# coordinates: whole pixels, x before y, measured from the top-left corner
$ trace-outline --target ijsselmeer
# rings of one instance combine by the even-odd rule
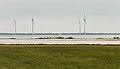
[[[120,69],[120,1],[118,0],[0,0],[0,69]]]

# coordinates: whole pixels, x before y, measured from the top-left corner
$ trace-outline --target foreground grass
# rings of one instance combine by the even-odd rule
[[[0,46],[0,69],[120,69],[120,47],[118,46],[108,46],[90,45],[21,45],[2,45],[4,46]]]

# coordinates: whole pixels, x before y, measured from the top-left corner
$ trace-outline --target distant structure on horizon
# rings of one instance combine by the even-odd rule
[[[84,35],[82,34],[86,35],[87,34],[86,31],[86,23],[87,25],[86,16],[84,12],[84,20],[83,18],[84,22],[84,31],[82,33],[82,24],[79,18],[78,29],[78,34]],[[37,33],[34,33],[34,26],[35,22],[34,17],[34,11],[33,9],[32,20],[31,18],[32,22],[31,27],[32,25],[31,34],[33,35]],[[17,29],[16,25],[16,21],[13,17],[14,26],[15,24],[14,28],[15,34],[14,32],[15,35],[19,33],[16,33],[16,27]],[[62,33],[59,33],[59,35],[62,35]]]
[[[34,35],[34,11],[33,9],[32,21],[32,35]]]
[[[83,17],[84,24],[84,28],[83,33],[85,36],[86,32],[86,22],[87,24],[85,13],[84,14],[84,19]],[[78,26],[79,24],[78,29],[78,31],[81,35],[82,33],[82,29],[81,25],[82,27],[81,22],[79,18],[79,21]]]
[[[84,32],[82,33],[86,34],[86,25],[87,21],[86,20],[86,16],[84,12]]]
[[[15,29],[14,27],[15,34],[16,36],[16,21],[13,17],[13,21],[15,26],[14,25]]]
[[[78,31],[81,35],[81,22],[79,18],[79,25],[78,30],[80,31]]]

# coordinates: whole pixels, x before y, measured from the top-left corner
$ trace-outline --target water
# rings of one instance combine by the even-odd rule
[[[72,40],[73,39],[69,40],[71,39],[67,40],[57,39],[58,40],[54,39],[37,39],[25,40],[27,39],[23,40],[11,39],[6,39],[4,40],[0,40],[0,44],[120,44],[120,41],[86,41]]]
[[[80,38],[109,38],[120,37],[120,35],[0,35],[0,38],[38,38],[51,37],[63,37],[67,38],[67,37]]]
[[[0,44],[120,44],[120,40],[95,40],[97,39],[92,40],[90,39],[97,38],[109,38],[120,37],[120,35],[0,35]],[[42,38],[46,37],[44,38],[49,37],[63,37],[67,38],[68,37],[72,37],[76,39],[30,39],[33,38]],[[83,38],[88,39],[90,40],[82,40],[79,38]],[[16,39],[8,39],[10,38],[18,38]],[[27,38],[29,39],[26,39]]]

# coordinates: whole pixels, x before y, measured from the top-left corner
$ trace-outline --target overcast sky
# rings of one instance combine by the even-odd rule
[[[35,22],[35,32],[78,32],[78,26],[79,18],[81,21],[83,25],[83,16],[84,12],[86,13],[87,25],[87,32],[120,32],[120,0],[0,0],[0,32],[14,32],[14,28],[13,17],[14,17],[17,23],[17,32],[31,32],[31,20],[33,12],[33,8],[34,8],[34,12],[35,18],[34,16]],[[82,26],[82,30],[83,32],[83,28]]]

